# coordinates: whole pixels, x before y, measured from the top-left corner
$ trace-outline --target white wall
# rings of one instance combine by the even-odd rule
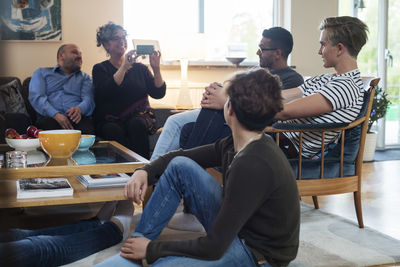
[[[327,72],[331,72],[334,70],[327,70],[323,68],[321,57],[317,54],[319,47],[320,30],[318,28],[321,21],[327,17],[337,16],[338,12],[338,0],[285,0],[285,5],[286,9],[284,11],[285,17],[282,22],[283,25],[292,32],[294,40],[294,48],[291,56],[291,60],[290,64],[296,66],[296,70],[304,76],[313,76]]]
[[[59,46],[65,43],[76,43],[81,49],[83,53],[83,71],[90,74],[92,70],[93,65],[105,59],[106,55],[102,48],[96,47],[96,30],[99,26],[111,21],[119,24],[123,24],[123,7],[122,0],[61,0],[62,18],[62,42],[17,42],[15,41],[2,43],[3,51],[1,61],[4,68],[0,74],[2,76],[17,76],[22,80],[31,75],[39,67],[56,66],[56,53]]]

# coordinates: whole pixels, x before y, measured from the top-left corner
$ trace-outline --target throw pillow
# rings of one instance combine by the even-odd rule
[[[0,113],[22,113],[27,115],[28,117],[27,109],[26,109],[24,101],[19,89],[20,85],[17,79],[14,80],[6,84],[0,85]]]

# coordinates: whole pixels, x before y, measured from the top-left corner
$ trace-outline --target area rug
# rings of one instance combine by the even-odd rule
[[[400,262],[400,241],[391,237],[369,228],[360,229],[356,223],[335,215],[314,209],[313,207],[302,203],[301,208],[301,217],[300,246],[297,258],[289,266],[293,267],[308,266],[369,266],[381,264],[387,264]]]
[[[400,261],[400,241],[369,228],[359,229],[356,223],[335,215],[315,209],[311,206],[301,203],[301,217],[300,246],[297,258],[289,265],[290,267],[317,266],[321,267],[342,266],[370,266],[384,264],[392,264]],[[120,244],[117,245],[65,266],[91,266],[119,252]],[[199,236],[199,233],[195,233],[183,231],[177,231],[166,228],[162,233],[161,238],[170,240],[184,238],[194,238]],[[137,213],[134,217],[136,223],[140,217]]]
[[[381,161],[396,160],[400,160],[400,149],[387,149],[385,150],[379,151],[375,151],[374,157],[374,161]]]

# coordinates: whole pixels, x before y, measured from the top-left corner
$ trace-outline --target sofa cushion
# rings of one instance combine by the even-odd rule
[[[0,113],[20,113],[28,115],[28,113],[22,96],[20,92],[21,86],[20,81],[16,79],[13,80],[7,83],[0,85]]]

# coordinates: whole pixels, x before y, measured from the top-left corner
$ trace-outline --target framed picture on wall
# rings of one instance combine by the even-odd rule
[[[61,24],[61,0],[0,0],[0,40],[33,41],[61,41],[62,37]]]

